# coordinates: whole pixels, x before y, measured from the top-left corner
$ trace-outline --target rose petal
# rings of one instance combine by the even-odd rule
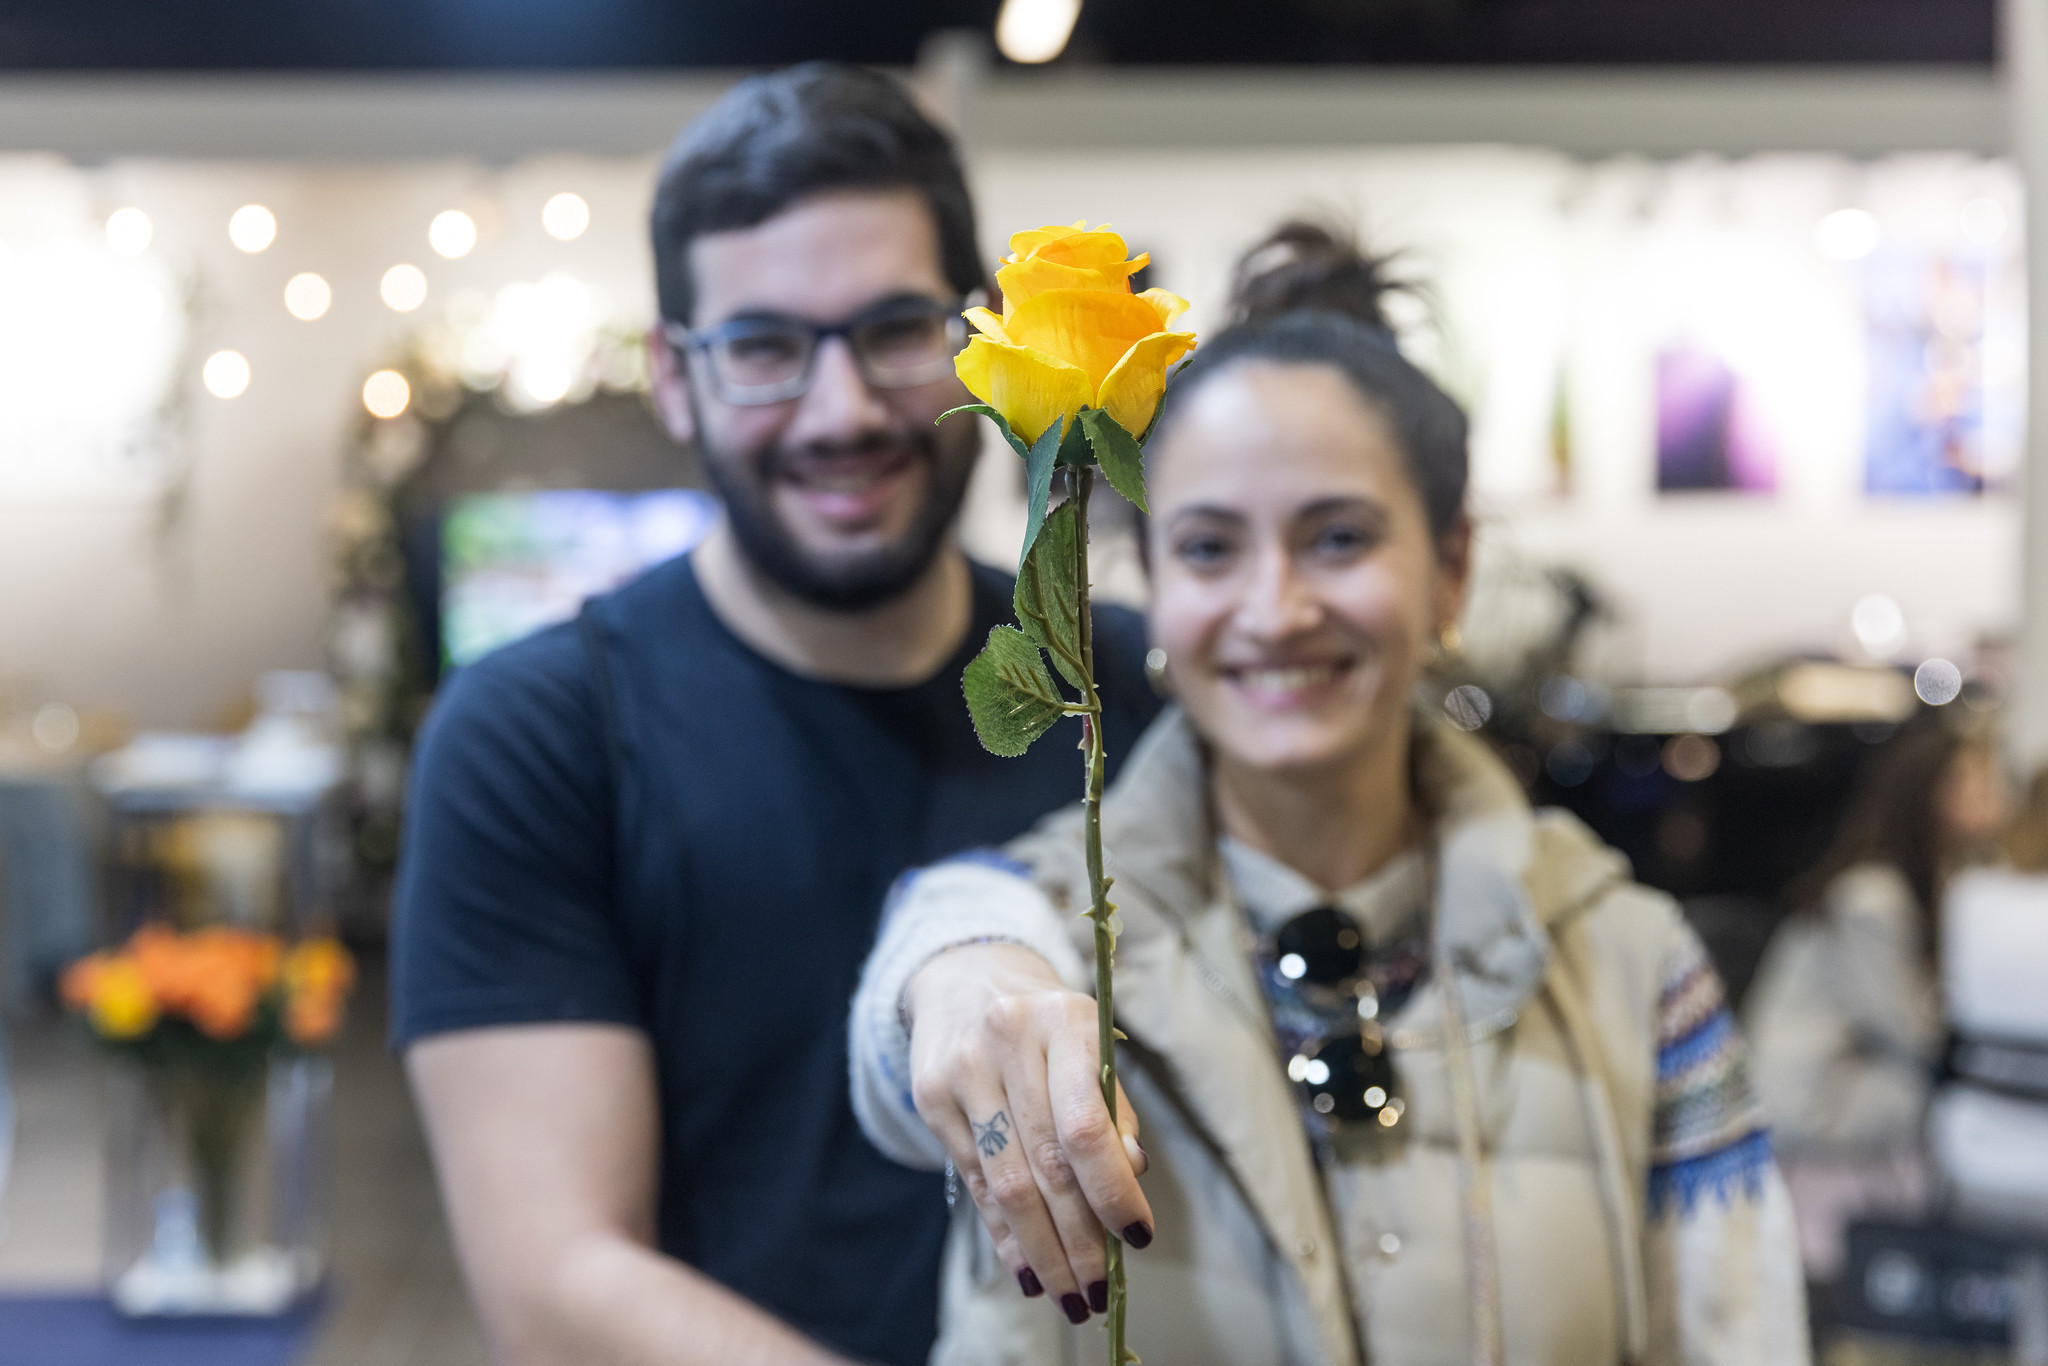
[[[1158,314],[1161,330],[1172,331],[1174,324],[1191,306],[1185,298],[1164,289],[1152,288],[1137,296],[1150,303]]]
[[[967,310],[961,315],[980,333],[1000,343],[1014,344],[1005,329],[1003,321],[985,307],[978,306]],[[1006,315],[1011,307],[1006,296],[1004,303]]]
[[[1083,289],[1129,292],[1128,276],[1147,265],[1150,256],[1145,255],[1105,267],[1072,265],[1035,255],[1028,259],[1002,266],[997,270],[997,284],[1002,293],[1005,320],[1013,316],[1016,306],[1034,295],[1056,289]]]
[[[1092,391],[1098,388],[1134,343],[1160,329],[1154,306],[1126,292],[1063,289],[1043,292],[1021,302],[1005,323],[1011,342],[1077,366],[1088,375]]]
[[[1098,405],[1108,411],[1112,419],[1135,437],[1143,437],[1161,400],[1168,370],[1196,344],[1193,333],[1158,332],[1137,341],[1121,359],[1100,388]]]
[[[1041,245],[1031,254],[1033,258],[1078,267],[1112,270],[1122,265],[1129,254],[1128,246],[1120,235],[1101,231],[1077,234]]]
[[[1007,259],[1014,261],[1025,259],[1038,247],[1046,243],[1075,235],[1086,230],[1086,219],[1082,218],[1071,225],[1049,225],[1038,229],[1022,231],[1012,235],[1009,241],[1012,255]]]
[[[971,393],[1001,413],[1015,434],[1030,444],[1057,422],[1063,423],[1090,403],[1094,390],[1085,372],[1059,359],[1023,346],[1007,345],[985,336],[975,336],[956,360],[956,371]]]

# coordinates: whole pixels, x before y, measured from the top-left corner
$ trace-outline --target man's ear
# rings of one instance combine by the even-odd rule
[[[664,427],[678,444],[689,445],[696,440],[695,420],[688,387],[689,383],[685,361],[671,343],[658,323],[648,334],[647,346],[651,369],[653,406]]]

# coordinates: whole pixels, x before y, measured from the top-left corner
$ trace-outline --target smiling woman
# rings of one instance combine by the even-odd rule
[[[1006,1144],[964,1183],[978,1214],[956,1215],[937,1360],[953,1365],[1069,1361],[1088,1350],[1030,1296],[1075,1283],[1106,1228],[1128,1243],[1130,1337],[1149,1357],[1194,1366],[1297,1360],[1395,1365],[1521,1362],[1806,1360],[1800,1282],[1789,1212],[1718,981],[1672,901],[1629,882],[1625,865],[1568,815],[1530,810],[1516,780],[1474,735],[1411,709],[1414,687],[1458,616],[1467,579],[1466,422],[1458,406],[1403,356],[1381,310],[1382,268],[1330,231],[1296,223],[1248,254],[1235,325],[1207,342],[1172,381],[1147,464],[1152,624],[1180,710],[1155,723],[1100,806],[1104,845],[1116,851],[1118,1078],[1131,1105],[1114,1124],[1077,1122],[1099,1073],[1095,1041],[1101,942],[1075,914],[1102,873],[1076,853],[1086,813],[1069,809],[991,858],[945,863],[902,882],[853,1005],[855,1106],[871,1139],[900,1161],[938,1165],[959,1113]],[[1012,1146],[1031,1157],[1002,1181],[988,1171]]]
[[[1314,800],[1267,834],[1328,886],[1343,886],[1386,858],[1388,850],[1359,846],[1373,825],[1346,824],[1349,803],[1317,790],[1328,782],[1352,788],[1366,779],[1405,808],[1409,693],[1463,606],[1471,532],[1464,510],[1466,421],[1455,403],[1402,357],[1383,308],[1385,267],[1312,224],[1289,224],[1247,255],[1237,290],[1245,324],[1220,337],[1178,376],[1159,423],[1150,543],[1154,635],[1169,658],[1168,681],[1193,718],[1217,742],[1217,797],[1229,807],[1241,786],[1284,771]],[[1380,837],[1403,842],[1412,836],[1397,819]]]
[[[1229,752],[1269,768],[1330,766],[1397,739],[1409,689],[1437,635],[1454,619],[1465,583],[1463,523],[1436,541],[1386,420],[1336,370],[1253,359],[1214,379],[1182,405],[1161,437],[1152,550],[1154,626],[1177,695]],[[1397,745],[1380,762],[1401,763]]]

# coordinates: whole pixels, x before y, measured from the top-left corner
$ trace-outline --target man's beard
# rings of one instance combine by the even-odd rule
[[[774,451],[734,459],[706,451],[702,463],[743,555],[773,584],[799,601],[828,610],[855,612],[879,606],[903,595],[926,573],[943,546],[965,496],[979,448],[978,441],[936,431],[898,439],[878,438],[861,446],[908,446],[910,458],[924,463],[926,471],[924,498],[903,535],[891,544],[851,555],[822,557],[809,552],[796,541],[773,508],[771,489],[780,455]],[[966,437],[977,435],[970,424],[960,423]]]

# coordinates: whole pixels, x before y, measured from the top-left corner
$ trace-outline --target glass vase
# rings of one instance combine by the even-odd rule
[[[328,1113],[332,1073],[327,1059],[292,1053],[238,1068],[187,1062],[169,1066],[117,1059],[109,1069],[105,1282],[113,1305],[130,1316],[271,1315],[287,1312],[318,1284],[325,1262]]]

